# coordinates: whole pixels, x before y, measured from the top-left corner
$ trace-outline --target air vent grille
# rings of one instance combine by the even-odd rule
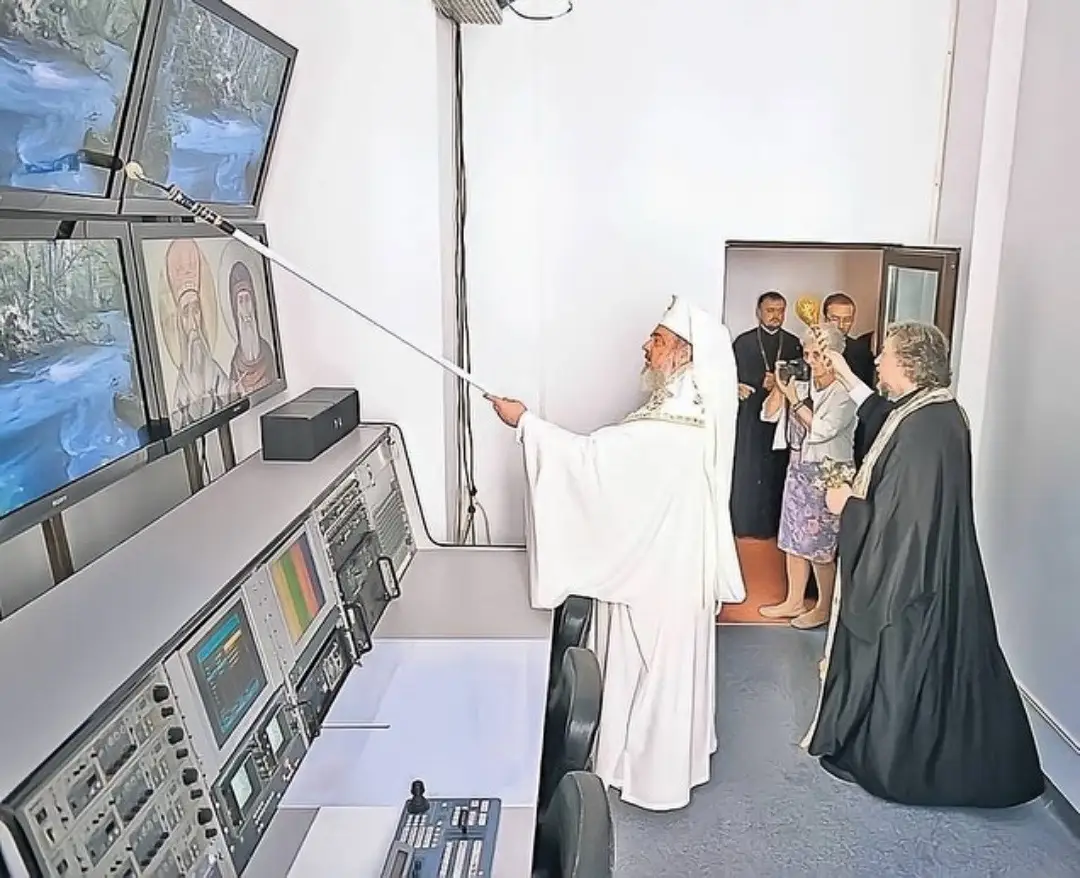
[[[433,0],[435,7],[445,16],[461,24],[479,24],[496,25],[501,24],[503,19],[502,10],[506,4],[497,0]]]

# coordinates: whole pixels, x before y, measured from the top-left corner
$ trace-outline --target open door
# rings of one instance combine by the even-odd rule
[[[951,343],[956,299],[960,250],[956,248],[921,248],[891,247],[885,249],[883,255],[877,340],[879,344],[888,326],[894,322],[915,321],[935,324]]]

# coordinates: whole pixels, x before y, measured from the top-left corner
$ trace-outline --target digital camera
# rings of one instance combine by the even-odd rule
[[[792,380],[803,382],[809,381],[810,377],[810,368],[808,363],[802,359],[792,361],[778,361],[776,365],[777,375],[781,382],[785,384]]]

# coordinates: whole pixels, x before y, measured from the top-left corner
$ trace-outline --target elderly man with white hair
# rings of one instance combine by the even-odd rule
[[[594,770],[606,784],[621,790],[624,801],[652,811],[674,810],[688,805],[692,788],[710,780],[710,756],[718,748],[715,727],[715,619],[722,603],[746,599],[729,514],[738,392],[730,334],[714,317],[676,297],[644,346],[647,402],[620,422],[586,435],[575,435],[541,419],[516,400],[491,399],[498,417],[516,430],[523,452],[528,489],[527,537],[532,604],[553,609],[572,594],[596,599],[594,642],[604,671],[604,690]]]

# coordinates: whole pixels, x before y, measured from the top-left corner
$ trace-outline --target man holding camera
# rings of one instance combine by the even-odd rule
[[[739,386],[740,403],[737,422],[735,457],[731,503],[732,524],[736,538],[774,539],[778,532],[785,475],[789,457],[787,449],[774,449],[775,425],[762,422],[760,414],[766,398],[775,385],[776,362],[802,362],[802,345],[797,337],[782,328],[786,312],[786,299],[777,291],[767,291],[759,297],[756,309],[757,325],[737,337],[733,343]]]

